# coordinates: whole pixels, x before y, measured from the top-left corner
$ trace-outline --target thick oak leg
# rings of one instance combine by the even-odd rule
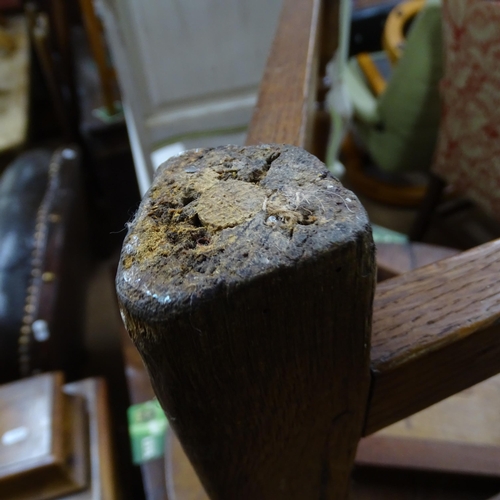
[[[345,499],[348,494],[350,470],[362,429],[368,397],[371,311],[375,274],[373,242],[367,217],[357,198],[330,175],[320,161],[303,150],[290,146],[265,145],[242,148],[234,146],[191,151],[168,161],[160,169],[131,226],[123,248],[117,279],[117,289],[125,324],[146,365],[159,400],[211,499],[266,500]]]

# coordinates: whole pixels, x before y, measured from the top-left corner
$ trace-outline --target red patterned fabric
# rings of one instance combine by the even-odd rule
[[[500,218],[500,1],[478,0],[443,0],[443,38],[445,49],[445,73],[441,83],[443,110],[433,171],[455,187],[457,191],[472,199],[493,216]]]

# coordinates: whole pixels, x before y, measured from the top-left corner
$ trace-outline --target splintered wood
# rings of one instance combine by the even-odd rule
[[[350,468],[361,431],[368,393],[371,310],[375,272],[373,244],[367,216],[357,198],[329,174],[322,162],[298,147],[274,145],[232,147],[188,151],[161,166],[131,225],[124,244],[117,279],[117,289],[124,321],[147,366],[155,392],[211,498],[265,499],[346,498]]]

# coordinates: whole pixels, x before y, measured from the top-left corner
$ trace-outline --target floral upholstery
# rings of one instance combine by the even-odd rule
[[[445,72],[441,84],[443,109],[433,171],[458,191],[476,202],[491,215],[500,218],[500,1],[480,0],[443,0],[443,34],[445,50]]]

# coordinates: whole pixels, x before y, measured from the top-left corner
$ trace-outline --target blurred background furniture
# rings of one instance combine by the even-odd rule
[[[49,150],[35,150],[24,153],[9,166],[0,180],[0,381],[5,382],[43,371],[63,369],[71,376],[77,375],[83,361],[83,343],[88,257],[87,216],[83,199],[78,148],[68,145],[53,152]]]
[[[409,24],[422,9],[424,7],[430,4],[425,0],[409,0],[400,3],[390,12],[385,23],[382,40],[382,44],[391,63],[396,64],[403,55],[406,44],[406,34],[409,28]]]
[[[434,152],[440,115],[438,86],[442,73],[441,14],[440,1],[431,0],[426,2],[412,0],[394,7],[387,19],[383,36],[385,52],[370,54],[361,52],[347,61],[347,41],[342,41],[330,70],[335,73],[328,101],[334,127],[331,134],[327,162],[333,168],[347,129],[351,129],[341,152],[351,183],[361,192],[370,197],[386,203],[414,206],[421,201],[425,191],[425,178],[406,179],[399,174],[429,171]],[[341,2],[340,40],[348,40],[351,22],[351,1]]]
[[[105,377],[110,386],[110,409],[114,422],[105,433],[113,435],[121,484],[124,488],[119,498],[141,499],[140,479],[131,464],[126,415],[128,403],[123,367],[117,336],[118,315],[111,291],[106,296],[106,281],[99,272],[106,268],[105,276],[109,280],[108,259],[123,237],[123,229],[139,197],[125,124],[104,121],[97,112],[103,106],[99,81],[94,86],[94,64],[87,48],[77,1],[43,0],[24,2],[7,0],[0,3],[0,28],[10,34],[12,20],[20,18],[23,28],[23,42],[16,45],[25,51],[26,82],[20,82],[16,74],[8,69],[1,71],[2,104],[12,104],[16,97],[10,89],[24,91],[26,135],[21,143],[0,155],[1,188],[0,234],[0,382],[52,369],[63,369],[69,382],[82,377]],[[96,487],[85,498],[112,498]],[[6,125],[5,138],[18,129],[18,122],[13,120]],[[68,144],[67,139],[70,135],[75,140]],[[63,121],[59,110],[64,110]]]
[[[383,31],[386,20],[392,9],[399,3],[398,0],[354,0],[353,5],[353,11],[351,29],[351,38],[349,44],[349,54],[354,55],[363,52],[376,52],[382,50],[382,40],[380,34]]]
[[[113,500],[121,498],[116,476],[109,415],[106,384],[101,378],[89,378],[65,385],[62,372],[51,372],[0,386],[0,434],[2,438],[0,445],[0,492],[4,500],[31,499],[49,500],[59,498],[78,500]]]
[[[24,9],[34,56],[31,71],[33,80],[30,92],[31,103],[30,108],[30,140],[46,140],[50,137],[59,134],[66,142],[77,140],[78,119],[77,98],[73,70],[73,56],[71,42],[70,4],[59,0],[53,0],[49,2],[42,0],[33,0],[25,4]],[[46,115],[46,123],[43,128],[38,120],[32,118]]]
[[[27,24],[23,16],[18,15],[3,19],[0,28],[1,41],[0,48],[0,80],[1,84],[0,105],[0,154],[13,149],[18,149],[26,142],[28,133],[30,65],[29,38]]]
[[[198,146],[222,143],[242,143],[255,101],[257,90],[278,17],[281,0],[244,3],[229,1],[214,1],[203,5],[193,0],[176,4],[169,2],[145,2],[100,0],[96,10],[104,22],[106,35],[116,69],[122,94],[122,101],[140,189],[142,195],[150,184],[155,167],[150,154],[161,145],[188,141],[192,137]]]
[[[444,76],[440,87],[443,105],[436,152],[432,167],[433,179],[431,188],[411,235],[412,239],[421,239],[424,235],[434,211],[441,198],[446,185],[452,187],[455,194],[470,199],[492,217],[498,219],[500,212],[500,149],[498,139],[500,135],[500,68],[497,55],[500,48],[500,34],[497,29],[500,18],[500,1],[476,2],[470,1],[458,2],[444,1],[443,8],[444,43],[446,55]]]
[[[429,169],[436,141],[440,112],[438,86],[442,73],[441,12],[440,1],[426,1],[423,8],[416,17],[408,33],[404,48],[404,53],[397,62],[384,89],[380,91],[377,99],[357,63],[358,58],[353,58],[349,64],[343,64],[346,87],[353,107],[356,131],[362,144],[378,167],[385,172],[425,171]]]
[[[96,14],[93,0],[80,0],[80,4],[83,20],[91,51],[97,68],[104,105],[104,110],[107,114],[108,119],[121,112],[121,105],[117,91],[116,73],[110,59],[104,37],[105,37],[102,23]]]

